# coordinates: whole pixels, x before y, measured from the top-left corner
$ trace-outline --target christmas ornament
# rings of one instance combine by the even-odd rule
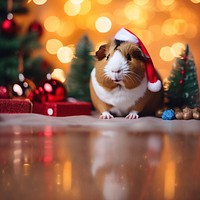
[[[24,77],[23,73],[24,69],[23,55],[22,52],[19,52],[18,59],[18,73],[19,71],[18,79],[20,79],[12,84],[11,84],[9,93],[11,98],[28,98],[31,92],[35,90],[36,87],[34,83],[30,80]]]
[[[13,36],[15,35],[17,30],[17,26],[14,20],[13,21],[13,17],[12,19],[7,19],[3,20],[2,24],[1,25],[1,29],[2,33],[6,36]]]
[[[180,120],[182,119],[187,120],[191,119],[195,119],[199,120],[200,118],[200,108],[197,107],[192,109],[188,107],[185,107],[182,109],[179,108],[175,110],[175,114],[176,118]]]
[[[0,99],[4,99],[8,98],[8,91],[6,87],[4,86],[0,86]]]
[[[40,23],[36,21],[34,21],[29,25],[28,32],[32,33],[30,32],[35,33],[38,35],[39,38],[42,34],[43,32],[43,29]]]
[[[9,90],[9,94],[11,98],[18,98],[22,99],[24,98],[28,98],[31,92],[35,90],[36,86],[35,85],[31,80],[27,79],[25,79],[23,74],[20,73],[19,76],[19,80],[16,82],[12,84],[11,85]]]
[[[29,97],[31,101],[36,102],[58,102],[65,101],[67,97],[67,91],[62,82],[59,81],[51,78],[50,79],[46,78],[48,79],[43,80],[38,86],[35,91],[31,93]]]
[[[8,15],[7,13],[7,18],[2,21],[1,25],[1,29],[2,33],[6,36],[13,36],[15,35],[17,30],[17,26],[13,18],[12,9],[13,11],[13,0],[7,0],[7,9]]]
[[[174,110],[170,109],[171,110],[165,110],[162,115],[162,119],[165,120],[171,120],[175,118],[175,115]]]
[[[200,120],[200,108],[198,107],[192,108],[194,109],[187,107],[182,107],[184,108],[177,107],[173,107],[175,108],[169,109],[164,108],[157,111],[157,115],[155,116],[160,117],[162,117],[164,119],[169,119],[172,117],[169,117],[175,115],[175,118],[179,120],[186,120],[193,119]],[[174,111],[174,115],[173,113]]]

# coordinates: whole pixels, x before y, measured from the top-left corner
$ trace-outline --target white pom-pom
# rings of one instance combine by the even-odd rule
[[[158,80],[154,83],[148,82],[148,89],[152,92],[156,92],[160,91],[160,90],[162,86],[162,84],[160,80]]]

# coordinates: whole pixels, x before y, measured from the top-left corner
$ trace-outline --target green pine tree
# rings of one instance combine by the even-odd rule
[[[32,80],[36,85],[45,77],[47,73],[51,71],[50,65],[41,57],[32,57],[32,52],[41,46],[38,41],[39,37],[37,32],[28,30],[28,26],[26,33],[21,33],[21,25],[15,22],[15,15],[23,15],[28,14],[28,10],[26,6],[27,2],[26,0],[13,0],[13,5],[8,12],[8,0],[0,0],[0,26],[1,24],[0,31],[0,85],[8,87],[12,83],[18,80],[19,71],[18,69],[19,59],[19,55],[23,55],[23,73],[25,77]],[[9,17],[8,13],[12,13],[13,17],[11,20],[14,23],[9,30],[11,31],[5,32],[3,24]]]
[[[93,45],[90,41],[86,34],[84,35],[77,44],[75,54],[75,58],[73,58],[71,65],[71,70],[68,76],[67,81],[68,92],[70,97],[74,97],[78,100],[84,101],[91,102],[90,95],[89,86],[90,74],[93,68],[94,57],[90,54],[93,50]]]
[[[194,59],[188,45],[187,44],[185,49],[180,56],[176,58],[174,65],[169,78],[168,77],[169,82],[169,86],[166,91],[166,97],[168,98],[170,107],[171,106],[176,106],[180,107],[187,106],[192,108],[197,106],[199,99],[199,90],[195,64]]]

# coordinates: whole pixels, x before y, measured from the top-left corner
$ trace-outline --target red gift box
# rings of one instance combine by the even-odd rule
[[[78,101],[76,102],[46,102],[42,103],[34,102],[33,105],[33,113],[41,114],[45,115],[54,116],[65,116],[84,115],[91,115],[91,104],[87,102],[84,102]]]
[[[10,99],[0,99],[0,113],[31,113],[32,111],[32,104],[30,100],[26,100]]]

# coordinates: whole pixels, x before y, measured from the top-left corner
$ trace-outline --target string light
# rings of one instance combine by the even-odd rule
[[[174,35],[176,33],[174,27],[173,23],[174,25],[174,19],[172,18],[165,20],[162,26],[162,31],[165,35],[170,36]]]
[[[72,49],[66,46],[64,47],[59,48],[58,53],[57,51],[57,56],[60,62],[63,63],[68,63],[72,60],[73,56],[73,52]]]
[[[167,61],[172,61],[174,58],[171,47],[167,46],[163,47],[160,49],[160,56],[162,60]]]
[[[134,3],[140,6],[144,6],[144,5],[148,4],[149,0],[134,0]]]
[[[91,9],[91,1],[90,0],[86,0],[82,2],[84,3],[81,4],[81,6],[80,10],[79,15],[85,15],[89,13]]]
[[[76,28],[74,23],[70,20],[66,20],[61,22],[59,27],[56,32],[57,32],[58,35],[62,37],[66,37],[71,35],[75,30]]]
[[[112,2],[112,0],[97,0],[97,2],[104,5],[108,4]]]
[[[200,3],[200,0],[191,0],[192,3],[196,3],[194,4]]]
[[[58,17],[54,16],[49,16],[44,22],[44,27],[45,27],[47,31],[52,32],[54,32],[59,28],[60,24],[60,19]]]
[[[178,19],[174,20],[174,29],[176,34],[178,35],[182,35],[186,33],[187,31],[187,22],[186,24],[185,20],[181,19]]]
[[[58,68],[54,69],[51,75],[52,78],[60,81],[64,83],[66,79],[66,76],[63,70]]]
[[[179,43],[174,43],[171,48],[172,50],[172,54],[175,56],[173,57],[178,57],[182,51],[185,47],[186,46],[182,43],[177,42]]]
[[[96,21],[95,26],[98,31],[103,33],[107,32],[111,29],[112,25],[112,24],[109,18],[105,17],[99,17]]]
[[[66,14],[70,16],[74,16],[78,14],[79,13],[81,8],[80,4],[73,4],[71,1],[67,1],[64,5],[64,10]]]
[[[161,3],[166,6],[169,6],[173,4],[174,2],[174,0],[161,0]]]
[[[76,4],[80,4],[84,1],[82,0],[70,0],[71,3]]]
[[[42,5],[46,3],[48,1],[46,0],[33,0],[33,2],[37,5]]]
[[[129,20],[135,20],[140,19],[141,11],[140,7],[136,6],[133,2],[129,2],[125,5],[124,12],[126,16]]]
[[[46,44],[46,50],[51,54],[57,54],[58,49],[62,47],[63,45],[61,41],[57,39],[49,39]]]
[[[199,30],[198,21],[199,16],[193,8],[195,6],[197,7],[200,0],[190,0],[190,4],[179,1],[171,0],[149,1],[151,0],[129,0],[123,1],[101,0],[65,0],[56,2],[55,10],[55,14],[48,15],[48,8],[46,5],[44,15],[41,11],[41,16],[44,20],[44,27],[47,31],[46,44],[46,50],[49,54],[56,55],[57,53],[57,61],[53,55],[51,59],[52,59],[56,66],[62,67],[63,62],[66,70],[67,70],[66,63],[70,63],[73,57],[74,50],[69,45],[69,43],[77,43],[78,38],[84,33],[88,34],[95,46],[100,43],[106,43],[108,39],[114,35],[116,31],[122,27],[126,27],[138,35],[151,52],[153,47],[154,58],[155,65],[166,67],[165,73],[168,72],[168,68],[172,66],[169,63],[165,64],[165,62],[171,62],[179,54],[180,50],[184,44],[192,39],[192,43],[197,38]],[[38,5],[44,5],[48,0],[27,0],[28,3],[32,2]],[[62,41],[67,45],[64,48]],[[62,13],[57,9],[63,9]],[[58,38],[56,39],[48,39],[50,38]],[[51,6],[54,5],[51,1]],[[178,40],[182,42],[175,42]]]

